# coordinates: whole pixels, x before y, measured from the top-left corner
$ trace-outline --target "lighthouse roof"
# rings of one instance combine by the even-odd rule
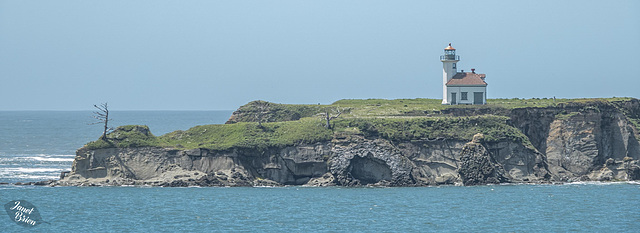
[[[485,74],[479,74],[471,72],[460,72],[453,76],[446,84],[446,86],[487,86],[487,84],[484,80],[486,76]]]
[[[448,47],[445,48],[445,50],[455,50],[451,45],[451,43],[449,43]]]

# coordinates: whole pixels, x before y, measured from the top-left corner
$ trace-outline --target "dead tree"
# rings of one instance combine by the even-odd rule
[[[261,128],[262,128],[262,124],[260,124],[264,121],[267,114],[269,110],[270,104],[269,102],[265,101],[260,101],[260,100],[254,102],[254,107],[255,105],[256,110],[254,114],[254,119],[258,122],[258,126]]]
[[[108,104],[105,101],[105,103],[98,105],[94,105],[94,107],[99,110],[94,112],[93,113],[93,118],[97,119],[98,121],[94,123],[90,124],[92,125],[99,124],[103,124],[104,126],[104,130],[102,135],[100,139],[107,141],[107,133],[113,129],[108,126],[108,123],[110,119],[109,116]]]
[[[328,129],[332,129],[330,122],[332,120],[337,118],[341,115],[342,111],[339,109],[334,109],[337,113],[337,115],[334,115],[330,114],[330,108],[326,108],[324,113],[323,113],[318,114],[326,121],[326,123],[325,127]]]

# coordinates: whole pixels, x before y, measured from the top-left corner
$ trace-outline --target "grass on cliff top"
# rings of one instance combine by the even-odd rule
[[[235,148],[258,149],[289,146],[304,143],[312,143],[331,140],[335,133],[355,133],[374,138],[378,137],[397,142],[412,140],[432,140],[444,138],[470,141],[475,133],[484,133],[486,141],[492,142],[503,141],[514,141],[530,145],[528,138],[519,130],[508,124],[509,117],[493,115],[501,111],[488,111],[483,115],[468,117],[442,117],[441,111],[454,108],[458,108],[499,110],[528,107],[547,107],[562,104],[616,103],[622,105],[633,98],[611,98],[603,99],[490,99],[487,105],[442,105],[439,99],[407,99],[387,100],[379,99],[357,100],[341,100],[329,105],[287,105],[281,104],[273,105],[281,111],[272,117],[279,119],[279,114],[299,114],[300,120],[295,120],[263,123],[261,127],[255,122],[239,122],[234,124],[197,126],[185,131],[177,131],[158,137],[151,134],[147,126],[121,126],[108,135],[108,141],[99,140],[86,144],[90,149],[116,147],[143,147],[147,146],[185,148],[185,149],[204,148],[223,151]],[[324,128],[324,121],[315,115],[327,108],[340,109],[344,112],[339,118],[332,121],[335,129],[331,130]],[[638,128],[640,114],[633,108],[627,109],[619,106]],[[570,117],[570,113],[558,117]]]
[[[524,134],[514,127],[507,124],[510,118],[502,116],[484,115],[483,116],[463,117],[432,117],[410,118],[362,118],[342,119],[335,122],[336,131],[348,131],[348,130],[360,132],[365,136],[374,138],[378,137],[390,140],[396,142],[400,142],[414,140],[425,140],[452,139],[466,141],[471,141],[474,135],[478,133],[484,134],[485,141],[491,142],[508,141],[520,142],[526,145],[532,145]]]
[[[233,124],[196,126],[186,131],[177,131],[158,137],[165,145],[173,147],[184,148],[205,148],[215,150],[227,150],[232,148],[261,149],[265,149],[269,147],[280,147],[289,146],[301,143],[311,143],[330,140],[332,137],[332,131],[323,127],[320,119],[307,118],[295,121],[263,123],[261,128],[257,123],[249,122],[242,122]]]
[[[98,139],[98,140],[91,142],[86,145],[89,149],[107,148],[116,147],[121,147],[125,148],[130,147],[162,146],[162,144],[160,140],[150,132],[149,127],[145,125],[126,125],[124,126],[119,126],[112,132],[107,135],[107,140]]]
[[[302,120],[285,122],[263,123],[261,128],[257,123],[249,122],[242,122],[234,124],[214,125],[207,125],[197,126],[185,131],[176,131],[157,137],[151,134],[147,126],[128,125],[119,127],[114,131],[108,134],[106,141],[101,139],[91,142],[86,145],[89,149],[120,147],[118,148],[141,147],[165,147],[191,149],[196,148],[204,148],[222,151],[234,148],[245,149],[265,149],[271,147],[280,147],[293,145],[301,143],[310,143],[330,140],[332,136],[332,131],[324,128],[320,119],[307,118]]]
[[[515,98],[511,99],[488,99],[487,105],[442,105],[440,99],[419,99],[350,99],[340,100],[328,105],[279,104],[262,101],[253,101],[240,107],[234,113],[228,123],[245,122],[257,122],[259,115],[264,122],[273,122],[297,120],[302,118],[315,116],[328,110],[334,113],[342,111],[341,118],[400,117],[417,117],[442,116],[455,111],[459,112],[467,110],[483,112],[481,114],[506,115],[510,109],[534,107],[547,107],[604,103],[609,104],[618,101],[627,101],[633,98],[603,98],[581,99],[562,99],[544,98],[522,99]],[[261,103],[267,103],[268,107],[262,109],[257,106]]]
[[[345,117],[383,117],[406,116],[428,116],[440,114],[443,110],[454,109],[488,109],[490,113],[492,110],[496,112],[501,109],[511,109],[533,107],[550,107],[568,103],[580,103],[587,104],[589,103],[623,101],[630,100],[633,98],[621,97],[616,98],[596,98],[574,99],[532,98],[534,99],[520,99],[516,98],[510,99],[488,99],[486,105],[441,105],[441,99],[397,99],[393,100],[381,99],[368,99],[364,100],[360,99],[350,99],[335,101],[331,106],[344,109],[350,109],[350,113]]]
[[[291,104],[280,104],[257,100],[258,101],[252,101],[238,108],[231,117],[227,123],[248,122],[257,122],[260,120],[263,122],[291,121],[313,116],[322,111],[326,108],[326,105],[313,105]]]
[[[291,146],[303,143],[311,143],[328,141],[334,138],[334,134],[350,134],[357,133],[369,138],[382,138],[397,142],[412,140],[455,139],[470,141],[475,133],[484,133],[486,141],[509,141],[522,142],[526,145],[530,144],[527,138],[518,130],[507,124],[508,117],[485,115],[487,116],[461,117],[381,118],[345,118],[332,121],[334,129],[330,130],[324,127],[324,122],[316,117],[294,121],[263,123],[261,128],[257,123],[249,122],[242,122],[233,124],[197,126],[185,131],[177,131],[158,137],[151,135],[146,126],[123,126],[108,135],[109,141],[97,140],[86,145],[91,149],[117,147],[142,147],[146,146],[179,148],[183,149],[204,148],[220,151],[234,149],[251,149],[264,150],[268,148]]]

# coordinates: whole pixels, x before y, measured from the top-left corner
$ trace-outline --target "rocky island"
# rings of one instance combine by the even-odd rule
[[[234,112],[226,124],[197,126],[185,131],[177,131],[155,137],[146,126],[132,125],[119,127],[102,139],[91,142],[78,150],[71,171],[53,185],[140,185],[163,186],[270,186],[293,185],[322,186],[418,186],[441,185],[476,185],[506,183],[550,183],[584,181],[623,181],[640,179],[640,146],[638,142],[640,123],[640,100],[631,98],[587,99],[489,99],[486,105],[440,105],[441,100],[428,99],[368,100],[341,100],[329,105],[293,105],[254,101],[242,106]]]

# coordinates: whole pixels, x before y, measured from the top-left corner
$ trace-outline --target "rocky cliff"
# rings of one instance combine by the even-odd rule
[[[624,103],[617,103],[624,107],[599,102],[586,104],[568,104],[564,106],[553,108],[530,108],[513,110],[511,117],[513,124],[523,132],[531,141],[537,150],[544,154],[551,172],[557,181],[600,180],[635,180],[640,178],[633,174],[637,173],[638,165],[637,161],[640,156],[640,147],[638,143],[638,130],[631,121],[638,119],[639,101],[635,99]]]
[[[78,150],[71,173],[60,184],[75,185],[102,184],[125,185],[187,186],[191,185],[210,186],[300,185],[327,186],[339,185],[344,186],[369,185],[380,186],[417,186],[460,183],[464,181],[459,173],[459,169],[464,168],[464,163],[473,164],[476,160],[464,160],[466,155],[473,156],[479,152],[463,152],[468,146],[464,142],[447,140],[406,142],[396,145],[384,139],[367,139],[360,135],[351,135],[326,142],[293,146],[279,149],[270,149],[259,153],[249,150],[235,150],[224,152],[218,152],[202,149],[180,150],[154,147],[89,149],[85,148]],[[549,182],[549,172],[540,154],[533,150],[511,142],[500,142],[477,146],[483,151],[481,156],[489,156],[489,151],[493,151],[491,159],[503,164],[506,179],[500,180],[506,182]]]
[[[369,185],[374,186],[417,186],[450,184],[475,185],[498,183],[549,183],[554,182],[636,180],[640,179],[638,131],[633,122],[640,114],[638,100],[615,104],[605,103],[567,104],[559,106],[500,109],[500,113],[509,117],[508,124],[527,136],[524,140],[495,136],[510,131],[488,131],[493,138],[485,141],[482,134],[478,134],[471,140],[456,136],[457,131],[438,134],[451,136],[427,137],[410,136],[394,137],[382,133],[374,134],[364,130],[372,125],[360,126],[362,130],[346,130],[334,133],[330,139],[258,148],[236,146],[224,149],[209,149],[203,148],[187,149],[165,146],[140,146],[91,148],[86,146],[78,150],[71,173],[57,183],[61,185],[144,185],[167,186],[276,186],[280,185],[345,186]],[[463,117],[470,115],[463,110],[450,110],[457,115],[444,117]],[[462,129],[483,130],[488,129],[465,125]],[[406,135],[418,135],[418,132],[410,131]],[[469,124],[484,124],[471,120]],[[474,109],[475,113],[487,111]]]

